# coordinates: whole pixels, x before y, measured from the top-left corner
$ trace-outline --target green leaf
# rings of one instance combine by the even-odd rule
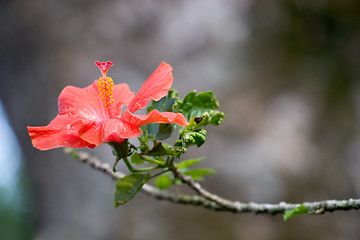
[[[156,123],[154,124],[158,124],[158,128],[156,138],[156,140],[163,140],[169,138],[173,133],[175,129],[175,124],[173,123],[159,123],[161,124]]]
[[[226,117],[224,113],[217,110],[214,110],[210,111],[210,116],[209,123],[213,125],[220,125],[222,122]]]
[[[141,188],[150,178],[150,174],[147,174],[133,173],[131,174],[126,176],[118,180],[115,185],[115,191],[114,195],[115,199],[114,206],[117,207],[124,204],[133,198]]]
[[[167,95],[159,100],[160,101],[152,101],[151,106],[150,105],[147,109],[147,113],[148,113],[153,110],[156,109],[160,111],[166,111],[173,112],[173,107],[180,99],[178,98],[178,94],[176,90],[172,89],[170,89]]]
[[[137,152],[134,152],[131,157],[130,160],[132,163],[139,165],[144,163],[144,160],[140,158],[140,157]]]
[[[300,205],[300,206],[292,210],[286,210],[284,213],[283,217],[285,221],[291,217],[302,214],[306,214],[309,213],[309,212],[308,208],[303,205]]]
[[[216,100],[212,92],[202,92],[197,95],[195,90],[186,95],[183,100],[177,102],[175,108],[177,111],[182,113],[189,122],[189,125],[181,129],[180,134],[180,142],[176,142],[174,146],[181,147],[188,147],[192,145],[196,145],[199,147],[205,142],[206,138],[206,130],[202,128],[208,124],[217,125],[221,124],[225,118],[225,114],[215,109],[219,108],[219,104]]]
[[[144,155],[155,156],[162,156],[167,155],[167,150],[163,145],[161,142],[157,142],[153,147],[151,150],[148,150],[144,152]]]
[[[152,123],[146,125],[140,128],[144,131],[143,132],[148,132],[148,138],[152,139],[153,140],[163,140],[169,138],[172,134],[175,128],[175,124],[163,123]],[[147,108],[148,113],[153,110],[157,110],[161,112],[174,112],[173,105],[179,100],[177,91],[172,89],[170,89],[167,95],[159,100],[160,101],[152,101],[152,105]]]
[[[151,123],[141,127],[141,128],[143,132],[147,132],[148,134],[148,138],[150,138],[152,140],[162,140],[166,139],[170,137],[174,131],[175,128],[175,124],[171,123]]]
[[[178,103],[177,106],[180,112],[184,114],[185,118],[189,120],[193,118],[194,117],[201,117],[204,113],[209,112],[218,108],[219,104],[216,100],[213,94],[214,93],[210,91],[208,92],[202,92],[197,95],[196,96],[196,91],[193,91],[188,94],[184,97],[183,101]]]
[[[160,123],[152,123],[145,125],[141,127],[141,130],[145,133],[147,133],[147,138],[154,139],[156,136],[158,130],[159,124]]]
[[[158,188],[162,190],[167,188],[171,186],[172,186],[173,183],[171,178],[170,176],[166,174],[166,175],[159,176],[157,179],[156,177],[155,184]]]
[[[198,130],[190,131],[185,131],[182,133],[182,137],[185,144],[185,147],[188,147],[192,145],[197,145],[197,147],[200,147],[205,142],[206,138],[207,131],[204,129],[196,129]]]
[[[189,159],[181,162],[177,164],[176,165],[178,169],[186,168],[196,164],[206,159],[204,158],[206,157],[202,157],[202,158],[193,159]]]
[[[202,181],[203,179],[203,177],[201,176],[213,174],[215,173],[215,170],[211,169],[190,169],[192,170],[188,170],[182,171],[184,175],[190,176],[196,181]]]

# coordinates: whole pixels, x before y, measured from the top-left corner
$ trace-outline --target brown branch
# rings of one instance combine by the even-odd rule
[[[160,190],[148,184],[144,185],[141,190],[148,195],[160,200],[166,200],[174,203],[198,206],[217,211],[228,211],[236,213],[266,213],[275,215],[276,214],[283,213],[287,210],[292,210],[301,205],[306,206],[311,214],[321,214],[327,212],[342,210],[360,209],[360,199],[338,200],[327,200],[314,202],[292,203],[281,202],[277,204],[257,203],[252,202],[244,203],[237,201],[231,201],[218,196],[205,190],[199,183],[194,181],[191,177],[186,176],[176,169],[176,167],[172,167],[172,171],[176,177],[193,189],[199,196],[194,196],[181,194]],[[77,152],[72,149],[66,149],[66,152],[72,154],[75,159],[88,165],[95,169],[103,172],[116,180],[121,178],[126,175],[120,172],[114,173],[109,164],[100,162],[99,160],[85,152]]]

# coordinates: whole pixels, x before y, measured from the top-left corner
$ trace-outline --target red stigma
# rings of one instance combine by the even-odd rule
[[[103,77],[106,77],[106,74],[107,72],[113,64],[113,62],[109,61],[105,62],[107,63],[103,62],[96,61],[95,63],[99,68],[103,75]]]

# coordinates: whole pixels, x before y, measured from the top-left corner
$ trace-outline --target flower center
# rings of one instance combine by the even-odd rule
[[[104,109],[108,109],[110,108],[110,104],[114,102],[113,97],[113,85],[114,87],[113,81],[110,77],[106,77],[106,74],[109,69],[113,64],[113,63],[109,61],[105,63],[105,62],[100,63],[98,61],[94,63],[99,67],[99,68],[102,73],[103,76],[98,79],[98,90]]]

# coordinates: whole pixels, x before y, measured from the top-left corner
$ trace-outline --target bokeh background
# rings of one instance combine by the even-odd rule
[[[0,5],[0,83],[1,115],[0,138],[0,239],[84,239],[88,240],[105,239],[314,239],[360,239],[360,214],[356,211],[328,213],[320,216],[300,216],[284,222],[281,216],[271,216],[212,212],[201,208],[177,205],[152,199],[140,193],[130,202],[116,209],[113,208],[113,181],[106,176],[74,161],[60,149],[42,152],[32,147],[26,126],[39,126],[48,124],[57,113],[57,98],[62,89],[69,84],[84,88],[100,76],[94,60],[116,62],[110,73],[116,83],[127,82],[135,92],[162,60],[173,66],[175,80],[173,86],[183,96],[191,90],[213,90],[227,116],[222,126],[209,128],[207,143],[203,148],[193,148],[187,157],[208,156],[203,166],[215,168],[218,174],[205,178],[204,187],[223,196],[234,200],[276,203],[280,201],[297,202],[331,199],[359,198],[360,192],[360,116],[360,2],[356,0],[187,0],[178,1],[164,0],[103,1],[87,0],[63,1],[59,0],[1,0]],[[107,162],[113,162],[109,146],[101,146],[90,152]]]

